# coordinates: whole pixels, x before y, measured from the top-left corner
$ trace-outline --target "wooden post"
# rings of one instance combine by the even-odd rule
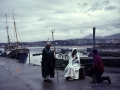
[[[93,48],[95,48],[95,27],[93,27]]]
[[[29,65],[30,63],[30,51],[29,53]]]

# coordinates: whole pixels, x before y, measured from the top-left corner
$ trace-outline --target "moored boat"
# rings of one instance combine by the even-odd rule
[[[11,44],[10,41],[8,30],[7,20],[7,16],[5,13],[6,19],[6,24],[7,34],[8,42],[6,46],[5,45],[4,49],[6,53],[6,56],[5,57],[14,59],[19,60],[20,63],[26,63],[29,52],[29,49],[25,48],[22,48],[22,46],[19,46],[17,34],[16,25],[14,17],[14,16],[13,14],[14,25],[14,29],[16,37],[16,42]]]

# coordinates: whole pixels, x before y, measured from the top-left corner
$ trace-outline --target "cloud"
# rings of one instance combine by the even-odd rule
[[[120,14],[119,10],[120,6],[119,0],[114,1],[112,0],[107,1],[107,0],[96,1],[90,0],[66,0],[68,1],[60,0],[12,0],[0,0],[1,3],[0,8],[0,42],[7,42],[6,31],[6,21],[5,14],[7,14],[8,20],[9,31],[14,41],[14,32],[13,19],[13,15],[11,10],[14,10],[14,15],[16,23],[17,29],[19,32],[21,40],[25,42],[47,40],[49,37],[51,41],[52,40],[51,31],[53,27],[55,30],[55,40],[60,39],[79,38],[83,37],[89,34],[92,34],[92,30],[95,26],[97,31],[96,34],[99,35],[106,36],[112,34],[118,33],[120,28],[119,26],[120,22],[119,23],[120,19],[119,13]],[[114,30],[115,32],[112,31]]]
[[[62,9],[55,12],[56,13],[64,13],[66,12]]]
[[[120,29],[120,21],[114,24],[115,28]]]
[[[96,3],[92,4],[90,9],[88,9],[94,11],[97,10],[101,10],[102,9],[102,5],[98,2],[94,2]]]
[[[113,10],[117,8],[114,6],[109,6],[104,8],[106,9],[104,10]]]
[[[109,0],[106,0],[105,2],[104,0],[102,4],[107,5],[109,5],[110,1],[109,3]]]

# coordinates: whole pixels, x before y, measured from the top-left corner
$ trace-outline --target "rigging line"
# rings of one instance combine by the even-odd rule
[[[18,28],[16,26],[16,30],[21,41],[22,42],[19,32]]]
[[[14,42],[12,38],[12,36],[9,30],[10,40],[12,42]]]
[[[14,12],[13,15],[13,19],[15,23],[15,26],[16,33],[15,33],[14,31],[14,38],[15,40],[15,36],[16,34],[17,33],[20,39],[21,43],[22,42],[19,32],[17,28],[16,23],[14,16]],[[18,41],[18,36],[16,39],[16,40],[18,44],[19,39]],[[14,41],[14,42],[15,42],[16,41]]]
[[[14,46],[15,44],[15,40],[16,42],[15,37],[15,30],[14,33]],[[13,22],[14,24],[14,21]],[[13,27],[14,27],[14,26],[13,25]]]
[[[10,37],[9,40],[10,38],[10,43],[14,42],[12,35],[9,29],[8,32]],[[8,26],[10,26],[9,24]]]
[[[17,31],[16,30],[15,14],[14,13],[15,10],[11,10],[13,15],[13,23],[14,23],[14,42],[15,42],[15,46],[17,45],[18,46],[18,38],[17,38]],[[15,40],[15,38],[17,39]],[[10,10],[9,10],[10,11]],[[16,41],[16,42],[15,41]]]
[[[19,31],[17,28],[16,29],[18,33],[18,35],[22,45],[23,47],[23,42],[20,36]]]
[[[16,29],[17,27],[16,28],[16,23],[14,19],[14,28],[16,36],[16,43],[18,47],[18,35],[16,34],[18,34]]]
[[[16,55],[15,59],[17,60],[17,55],[19,52],[18,40],[18,36],[17,39],[17,44]],[[19,36],[18,30],[16,24],[15,25],[16,29],[16,32]],[[20,61],[21,63],[21,60]]]
[[[13,42],[14,42],[14,41],[11,34],[10,30],[8,30],[9,35],[10,43]]]

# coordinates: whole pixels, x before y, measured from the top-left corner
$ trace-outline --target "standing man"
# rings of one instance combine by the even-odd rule
[[[97,50],[93,49],[95,50],[92,50],[93,60],[93,65],[90,69],[89,67],[89,70],[92,77],[92,82],[90,83],[100,83],[104,81],[105,80],[107,80],[109,84],[111,84],[111,80],[109,76],[102,76],[102,75],[104,72],[104,67],[103,62],[101,58],[97,53]]]
[[[43,49],[42,54],[42,77],[43,77],[45,82],[51,82],[53,81],[49,78],[54,78],[54,74],[56,73],[54,73],[55,65],[55,60],[54,53],[56,50],[51,51],[50,49],[51,45],[51,42],[47,42],[46,47]]]

